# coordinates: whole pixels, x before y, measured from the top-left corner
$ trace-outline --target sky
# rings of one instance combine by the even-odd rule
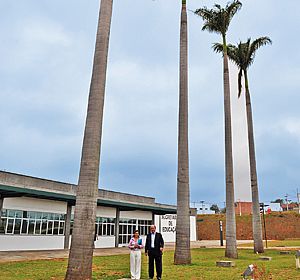
[[[100,0],[57,0],[23,1],[0,0],[1,15],[0,20],[1,41],[0,46],[0,150],[0,170],[77,184],[80,159]],[[179,43],[179,34],[181,1],[169,0],[114,0],[109,51],[100,168],[100,188],[155,197],[157,202],[176,204],[177,154]],[[258,50],[254,63],[249,70],[249,78],[254,124],[258,179],[261,201],[268,201],[288,195],[290,200],[296,200],[296,190],[300,185],[300,109],[300,58],[298,33],[300,28],[297,0],[252,0],[243,2],[243,7],[233,19],[228,32],[228,42],[235,44],[250,37],[255,39],[261,36],[269,36],[274,43]],[[188,0],[189,65],[189,136],[191,201],[223,204],[225,200],[223,84],[222,58],[211,50],[212,43],[221,41],[219,35],[201,31],[203,21],[191,11],[204,6],[211,7],[216,1]],[[237,69],[231,65],[231,86],[235,189],[236,199],[250,201],[249,167],[244,96],[237,98]],[[225,5],[227,1],[219,0],[220,4]]]

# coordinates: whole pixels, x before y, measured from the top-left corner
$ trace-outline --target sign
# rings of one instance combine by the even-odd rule
[[[161,216],[161,229],[162,233],[175,233],[176,231],[176,221],[177,215],[174,215],[169,214]]]

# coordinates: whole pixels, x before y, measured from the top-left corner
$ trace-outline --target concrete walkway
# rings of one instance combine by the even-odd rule
[[[38,251],[0,251],[0,263],[6,262],[17,261],[24,261],[46,259],[59,259],[68,258],[69,250],[44,250]],[[122,247],[120,248],[102,248],[94,250],[94,256],[108,256],[113,255],[128,254],[128,251],[127,247]],[[202,241],[191,242],[191,248],[221,248],[219,240],[204,240]],[[165,250],[174,250],[175,247],[175,243],[165,243]],[[246,243],[252,243],[248,240],[242,240],[238,241],[238,245]]]

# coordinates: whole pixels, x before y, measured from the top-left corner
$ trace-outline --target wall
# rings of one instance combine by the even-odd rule
[[[148,220],[152,220],[152,212],[148,211],[141,211],[137,210],[135,211],[120,211],[120,219],[124,218],[125,219],[135,219]]]
[[[236,202],[235,205],[235,214],[238,215],[248,215],[252,214],[252,202]]]
[[[3,209],[12,209],[17,210],[30,211],[45,212],[62,214],[66,213],[67,203],[65,202],[56,201],[50,200],[33,198],[25,197],[18,197],[16,198],[5,198],[4,201],[3,205]]]
[[[29,250],[47,250],[64,249],[64,236],[58,235],[53,236],[47,235],[35,235],[37,236],[29,235],[0,235],[0,251]]]
[[[97,206],[96,215],[98,217],[115,218],[116,218],[116,208],[111,207],[107,207]]]
[[[291,238],[300,238],[300,214],[292,212],[284,213],[281,212],[277,213],[273,213],[265,215],[266,223],[267,239],[272,239],[277,240]],[[197,226],[198,240],[218,240],[220,236],[219,235],[219,220],[223,220],[223,233],[225,239],[226,223],[225,215],[197,215]],[[236,216],[237,226],[237,239],[242,240],[249,240],[253,239],[252,234],[252,215],[243,215],[241,216]]]
[[[99,236],[95,243],[95,248],[111,248],[115,247],[115,236],[109,236],[105,237]]]

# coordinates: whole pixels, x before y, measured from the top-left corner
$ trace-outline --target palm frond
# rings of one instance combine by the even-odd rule
[[[272,40],[269,37],[265,36],[263,37],[261,37],[255,40],[251,43],[249,51],[249,55],[254,56],[256,51],[261,47],[268,44],[272,44]]]
[[[242,82],[243,70],[240,68],[238,75],[238,98],[240,98],[241,94],[242,86]]]
[[[235,46],[231,44],[228,44],[227,47],[227,54],[229,58],[230,59],[234,62],[236,54],[236,50],[237,51]]]
[[[214,52],[219,53],[223,53],[224,51],[224,45],[220,43],[213,43],[212,50],[213,48]]]
[[[215,4],[214,6],[217,10],[221,10],[222,8],[220,4]]]
[[[212,10],[207,8],[208,7],[202,7],[204,8],[200,8],[194,11],[194,15],[195,14],[201,17],[203,17],[201,18],[205,21],[209,21],[213,18],[214,14],[213,16],[213,12]]]
[[[231,3],[229,3],[227,4],[225,9],[228,15],[229,20],[231,21],[231,20],[236,13],[241,9],[242,5],[242,3],[240,1],[236,0]]]
[[[229,27],[231,21],[235,14],[241,9],[242,5],[241,1],[235,0],[232,2],[227,4],[225,8],[223,10],[223,29],[227,31]]]
[[[227,52],[229,59],[235,63],[239,69],[238,78],[238,97],[240,97],[242,88],[242,80],[243,72],[246,76],[247,74],[247,70],[254,61],[255,56],[255,52],[262,46],[273,43],[269,37],[261,37],[251,42],[251,38],[248,38],[246,42],[241,42],[241,41],[236,45],[228,45],[227,48]]]

